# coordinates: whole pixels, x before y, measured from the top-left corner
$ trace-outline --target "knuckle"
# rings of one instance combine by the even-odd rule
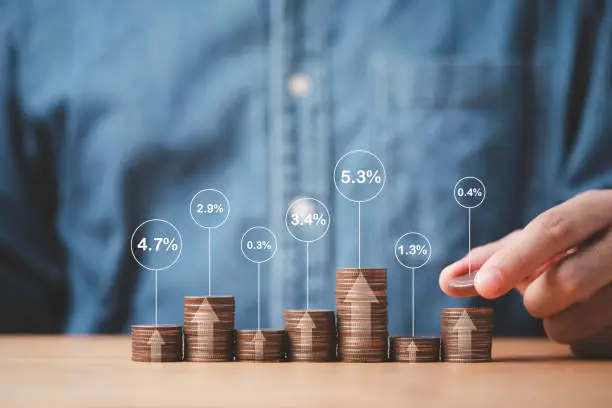
[[[560,296],[564,296],[574,301],[586,299],[590,294],[587,292],[584,280],[580,271],[576,270],[576,267],[570,264],[565,264],[562,271],[559,275],[557,284],[560,290]]]
[[[562,320],[553,318],[544,318],[543,323],[544,329],[549,339],[557,343],[562,344],[569,344],[574,340],[568,327],[564,324]]]
[[[569,223],[566,217],[554,210],[548,210],[540,215],[536,220],[535,225],[539,233],[541,233],[547,240],[553,241],[564,240],[568,235],[570,231]]]
[[[540,318],[547,317],[543,315],[541,304],[542,306],[542,303],[539,298],[539,297],[532,295],[532,292],[526,291],[523,298],[523,303],[528,313],[532,316],[536,318]]]

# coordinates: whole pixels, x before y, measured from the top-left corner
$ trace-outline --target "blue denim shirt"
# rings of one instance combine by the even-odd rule
[[[612,187],[612,3],[608,1],[434,1],[252,0],[0,1],[0,331],[122,332],[131,324],[153,322],[154,278],[131,258],[129,242],[133,229],[148,218],[164,218],[174,223],[183,236],[182,257],[172,269],[159,273],[159,323],[181,323],[183,296],[207,294],[207,232],[192,221],[188,206],[193,194],[206,187],[222,190],[232,203],[228,223],[212,232],[212,294],[236,296],[237,327],[254,327],[257,309],[256,268],[240,254],[240,237],[251,225],[268,225],[278,236],[278,255],[263,267],[263,326],[283,327],[282,309],[305,307],[304,244],[294,240],[285,228],[284,215],[292,198],[311,195],[326,203],[333,217],[328,235],[310,246],[310,305],[316,308],[334,308],[334,268],[356,265],[356,206],[335,192],[332,175],[337,159],[351,149],[367,149],[379,156],[387,168],[387,182],[380,196],[362,206],[362,266],[388,267],[390,333],[408,332],[411,312],[410,275],[394,259],[393,243],[406,231],[420,231],[428,236],[433,246],[431,261],[416,274],[416,334],[438,333],[440,307],[485,303],[477,299],[449,299],[439,290],[437,280],[441,268],[465,254],[468,248],[467,212],[453,200],[453,184],[463,176],[477,176],[487,185],[486,203],[472,211],[472,245],[484,244],[522,226],[539,212],[585,189]],[[496,302],[496,327],[501,334],[534,334],[541,326],[525,314],[519,294],[511,294]]]

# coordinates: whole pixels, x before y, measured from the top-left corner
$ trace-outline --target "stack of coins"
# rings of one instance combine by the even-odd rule
[[[387,300],[387,290],[386,269],[348,268],[342,268],[336,270],[336,297],[339,341],[338,348],[338,360],[349,362],[380,362],[386,360],[388,335]]]
[[[405,362],[414,362],[418,363],[423,362],[436,362],[440,360],[440,338],[430,337],[403,337],[399,336],[390,338],[390,358],[392,361]]]
[[[139,362],[172,362],[181,361],[182,357],[182,333],[181,326],[177,325],[136,325],[131,326],[132,348],[132,360]]]
[[[276,362],[285,360],[285,330],[269,330],[236,330],[236,361],[243,361]]]
[[[493,329],[492,318],[492,309],[488,308],[448,308],[442,310],[442,337],[443,357],[445,361],[470,363],[475,362],[484,362],[491,361],[492,341],[492,333]]]
[[[221,297],[212,297],[184,297],[184,304],[185,360],[196,362],[210,362],[231,361],[233,357],[233,333],[235,318],[235,304],[234,297],[229,296]]]
[[[336,354],[336,339],[335,318],[334,311],[330,310],[284,310],[285,327],[288,337],[288,359],[291,361],[303,361],[326,362],[335,360]]]

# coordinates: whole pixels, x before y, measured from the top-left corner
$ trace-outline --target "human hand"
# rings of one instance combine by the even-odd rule
[[[473,249],[470,254],[472,270],[478,270],[473,288],[456,289],[448,286],[449,279],[468,272],[468,260],[467,256],[444,269],[440,277],[440,286],[445,293],[458,297],[480,295],[489,299],[498,298],[516,287],[523,295],[524,304],[529,313],[535,317],[544,319],[544,327],[549,337],[559,343],[572,344],[574,352],[582,354],[580,344],[597,344],[603,354],[612,355],[612,319],[612,190],[599,190],[583,193],[539,215],[523,229],[512,233],[498,241]]]

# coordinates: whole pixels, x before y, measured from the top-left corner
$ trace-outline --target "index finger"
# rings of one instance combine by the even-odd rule
[[[514,242],[495,253],[481,268],[475,279],[475,287],[479,294],[486,298],[496,298],[503,295],[529,277],[541,266],[554,257],[568,250],[609,225],[612,220],[612,198],[610,192],[602,191],[591,191],[581,194],[541,214],[524,228],[521,240]]]

